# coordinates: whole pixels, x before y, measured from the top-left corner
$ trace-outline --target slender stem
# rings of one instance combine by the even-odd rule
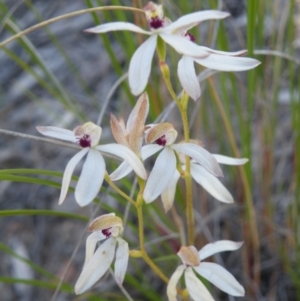
[[[133,205],[136,207],[136,202],[130,197],[116,186],[110,178],[108,174],[106,173],[105,172],[105,177],[104,177],[106,181],[110,186],[113,189],[119,194]]]
[[[25,30],[20,32],[0,43],[0,48],[1,48],[14,40],[18,39],[18,38],[31,32],[42,27],[46,26],[61,20],[77,16],[82,14],[106,10],[127,10],[137,12],[144,13],[144,11],[140,9],[131,7],[119,6],[107,6],[103,7],[98,7],[81,10],[70,13],[65,14],[39,23]]]
[[[257,225],[255,211],[254,213],[253,201],[250,186],[244,169],[242,166],[238,166],[245,194],[246,204],[246,215],[247,221],[246,227],[250,226],[250,230],[252,243],[254,262],[253,272],[256,283],[259,283],[260,259],[259,247],[260,247]],[[217,106],[221,116],[231,146],[236,157],[240,157],[240,155],[235,139],[233,131],[222,103],[219,96],[216,91],[212,77],[208,79],[208,80],[214,100]]]
[[[169,281],[168,277],[166,277],[162,271],[158,268],[148,255],[144,245],[144,228],[143,223],[142,200],[142,195],[140,192],[136,204],[137,204],[136,208],[137,208],[138,217],[139,229],[139,235],[140,245],[142,256],[144,260],[151,268],[164,282],[168,283]]]

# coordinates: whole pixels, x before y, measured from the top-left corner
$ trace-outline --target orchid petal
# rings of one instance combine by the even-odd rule
[[[75,285],[75,293],[80,294],[86,291],[100,279],[105,273],[109,268],[115,255],[116,239],[111,238],[102,243],[93,256],[89,261],[84,267]]]
[[[178,64],[178,68],[177,71],[180,82],[183,88],[191,98],[195,101],[200,97],[201,93],[200,85],[196,74],[194,66],[194,62],[192,58],[184,55],[180,60]]]
[[[108,237],[102,233],[102,231],[92,232],[87,238],[86,243],[86,251],[85,264],[87,264],[94,254],[95,249],[98,241],[104,240]]]
[[[129,256],[129,250],[128,243],[121,238],[119,237],[117,238],[116,238],[118,242],[118,245],[116,253],[115,268],[115,277],[118,284],[121,285],[124,279],[127,268]]]
[[[211,54],[205,58],[194,58],[194,61],[199,64],[207,68],[214,69],[212,70],[227,71],[232,71],[230,72],[239,71],[244,71],[252,69],[259,65],[261,63],[257,60],[252,58],[244,57],[238,57],[226,55],[225,51],[224,55],[216,54]]]
[[[175,172],[171,180],[166,188],[161,194],[162,203],[166,213],[167,213],[172,206],[173,205],[175,196],[177,183],[180,177],[180,174],[176,169]]]
[[[126,146],[129,147],[129,145],[126,139],[126,133],[122,122],[118,122],[120,121],[112,114],[110,116],[110,124],[112,133],[114,137],[117,142],[118,143]]]
[[[167,27],[165,29],[166,31],[176,33],[190,29],[198,24],[203,21],[213,19],[222,19],[227,17],[231,15],[230,14],[226,12],[222,12],[217,10],[207,10],[203,11],[200,11],[188,14],[181,17],[172,23]]]
[[[179,144],[175,144],[171,146],[175,151],[182,153],[186,155],[187,155],[193,159],[198,163],[204,167],[207,171],[216,176],[223,176],[223,175],[222,171],[216,159],[206,150],[202,147],[193,143],[181,143]]]
[[[149,101],[147,93],[143,93],[139,98],[130,115],[127,122],[128,139],[130,147],[135,153],[139,155],[140,154],[143,140],[143,135],[144,131],[145,123],[149,110]]]
[[[129,84],[131,91],[134,95],[138,95],[142,93],[145,89],[150,75],[152,61],[156,46],[157,40],[157,35],[152,35],[142,44],[139,47],[135,52],[132,57],[129,65],[128,78]]]
[[[199,184],[209,193],[215,198],[220,201],[226,203],[233,203],[233,198],[231,194],[230,193],[220,181],[215,176],[210,173],[204,168],[201,166],[197,164],[191,164],[191,174],[194,180]]]
[[[201,261],[212,255],[213,255],[216,253],[227,251],[231,251],[239,249],[242,246],[243,242],[235,242],[227,240],[221,240],[216,242],[207,244],[203,248],[199,250],[199,257]]]
[[[187,38],[177,35],[168,34],[164,33],[160,33],[161,38],[167,43],[173,47],[178,53],[182,54],[196,58],[202,58],[206,57],[210,54],[209,53],[201,47],[187,39]]]
[[[211,154],[214,156],[218,163],[228,165],[242,165],[248,162],[249,160],[246,158],[234,158],[222,155],[216,154]]]
[[[113,173],[111,173],[109,177],[110,177],[112,181],[116,181],[126,176],[132,171],[132,167],[130,165],[127,161],[123,161],[119,166]],[[155,153],[162,149],[163,147],[156,144],[149,144],[151,145],[146,145],[142,147],[141,152],[141,156],[143,161],[147,159],[147,158],[151,156]]]
[[[65,169],[62,181],[61,191],[59,199],[59,205],[62,204],[65,199],[70,183],[73,172],[75,168],[78,163],[85,155],[89,150],[89,148],[85,148],[81,150],[75,155],[71,159],[68,163]]]
[[[185,267],[184,265],[180,265],[175,271],[172,275],[169,281],[167,288],[167,292],[168,300],[171,301],[177,301],[177,293],[176,286],[183,273],[184,269],[185,271]]]
[[[241,50],[233,52],[222,51],[216,50],[203,46],[201,46],[202,49],[212,54],[216,54],[226,56],[242,56],[246,54],[247,54],[247,50]]]
[[[76,137],[73,131],[61,128],[50,126],[37,126],[36,129],[43,135],[54,138],[62,140],[71,142],[76,143]]]
[[[142,162],[141,161],[136,155],[136,154],[127,147],[122,145],[116,144],[109,144],[105,145],[101,145],[94,147],[97,149],[102,152],[109,153],[119,157],[128,162],[136,173],[137,175],[143,179],[147,179],[147,174]]]
[[[83,166],[82,171],[75,189],[75,198],[77,202],[80,206],[84,206],[92,202],[98,193],[102,185],[104,177],[105,171],[105,164],[104,160],[102,156],[98,151],[94,149],[90,149],[87,156],[86,160]]]
[[[163,146],[156,144],[150,144],[142,147],[141,152],[141,156],[143,161],[144,161],[151,156],[156,153],[160,150],[164,148]]]
[[[212,283],[221,290],[233,296],[243,296],[245,295],[245,291],[244,289],[232,274],[225,269],[221,266],[215,263],[202,262],[198,267],[193,267],[196,272],[200,275],[205,278]]]
[[[159,154],[155,162],[155,164],[150,174],[146,184],[143,196],[146,203],[149,203],[155,200],[165,189],[171,180],[175,172],[176,168],[176,157],[173,150],[169,147],[165,147],[163,151]]]
[[[151,35],[151,32],[143,30],[143,29],[131,23],[127,22],[112,22],[108,23],[102,24],[101,25],[91,28],[84,30],[85,32],[96,33],[104,33],[112,31],[126,30],[130,31],[144,34]]]
[[[194,301],[214,301],[214,299],[208,290],[204,285],[196,276],[193,271],[191,267],[187,267],[185,273],[184,272],[186,286],[190,295]]]

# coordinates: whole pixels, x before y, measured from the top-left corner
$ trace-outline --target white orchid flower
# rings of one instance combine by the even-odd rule
[[[212,255],[219,252],[238,250],[242,244],[241,242],[235,242],[227,240],[222,240],[214,243],[210,243],[206,245],[199,251],[193,246],[187,247],[183,245],[177,254],[181,259],[184,265],[180,265],[175,271],[171,277],[167,287],[167,295],[169,301],[177,301],[177,293],[176,286],[179,280],[184,273],[186,287],[192,299],[196,301],[197,300],[214,301],[214,299],[206,287],[197,277],[194,272],[205,278],[221,290],[233,296],[244,296],[245,292],[244,288],[239,283],[234,276],[221,266],[217,264],[208,262],[203,262],[201,261]]]
[[[221,202],[228,203],[232,203],[234,202],[233,198],[231,194],[218,178],[209,172],[194,160],[191,160],[190,169],[191,175],[194,180],[199,184],[210,194],[215,198]],[[178,170],[176,169],[172,178],[165,190],[162,192],[161,197],[164,208],[166,212],[171,208],[174,202],[175,195],[177,183],[180,177]],[[247,158],[234,158],[221,155],[217,154],[212,154],[219,164],[234,165],[242,165],[249,161]],[[185,165],[186,164],[182,163],[182,169],[185,170]]]
[[[142,147],[141,152],[142,159],[143,161],[159,151],[162,150],[156,160],[153,168],[148,178],[144,191],[143,196],[146,203],[149,203],[155,200],[168,186],[170,182],[174,182],[174,174],[176,174],[176,164],[177,166],[176,152],[181,153],[190,157],[199,164],[209,173],[215,176],[224,176],[217,161],[209,152],[199,145],[192,142],[184,142],[175,144],[177,133],[172,124],[168,123],[146,125],[145,137],[146,143],[149,144]],[[114,181],[120,179],[128,174],[132,169],[125,161],[109,177]]]
[[[126,161],[141,178],[146,179],[147,175],[141,160],[127,147],[122,145],[116,144],[98,145],[102,130],[100,127],[91,122],[88,122],[80,126],[76,127],[73,131],[65,129],[49,126],[38,126],[37,129],[40,133],[46,136],[63,140],[76,143],[83,148],[74,156],[71,159],[67,165],[62,180],[62,186],[59,201],[59,205],[64,201],[70,184],[73,172],[76,166],[83,157],[87,155],[83,168],[75,189],[75,199],[80,206],[84,206],[92,202],[98,193],[102,185],[106,169],[104,160],[101,153],[109,153],[119,157]]]
[[[116,281],[121,285],[124,279],[127,268],[129,256],[129,252],[128,243],[121,238],[120,235],[123,231],[123,221],[113,213],[103,215],[93,220],[90,225],[88,231],[94,232],[88,236],[86,243],[86,255],[84,267],[75,285],[75,293],[80,294],[86,291],[98,281],[106,272],[109,268],[115,256],[116,257],[114,270]],[[103,240],[108,239],[101,244],[95,253],[96,246],[98,242]],[[118,243],[117,250],[115,248]]]
[[[149,101],[147,93],[143,93],[139,98],[137,102],[131,112],[129,116],[125,127],[124,119],[120,118],[119,121],[112,113],[111,116],[110,123],[113,136],[118,143],[126,146],[132,150],[136,155],[140,157],[146,118],[147,118],[149,110]]]
[[[147,31],[129,22],[113,22],[104,24],[85,30],[86,32],[97,33],[104,33],[112,31],[127,30],[148,35],[150,36],[135,52],[132,57],[130,62],[128,76],[129,84],[131,91],[134,95],[138,95],[143,92],[147,84],[150,74],[152,61],[156,47],[158,37],[171,46],[180,54],[185,55],[179,64],[178,71],[179,78],[183,84],[183,88],[196,100],[199,96],[200,87],[198,81],[195,87],[195,91],[191,92],[195,79],[193,61],[194,60],[198,63],[213,69],[219,70],[236,68],[242,70],[252,69],[260,63],[256,60],[248,58],[241,58],[237,59],[224,57],[224,55],[237,55],[237,53],[231,53],[216,51],[209,48],[197,45],[181,34],[192,28],[203,21],[213,19],[222,19],[228,17],[230,13],[215,10],[199,11],[181,17],[173,23],[163,15],[162,5],[157,5],[150,1],[144,9],[146,18],[151,31]],[[190,79],[194,81],[189,83]]]

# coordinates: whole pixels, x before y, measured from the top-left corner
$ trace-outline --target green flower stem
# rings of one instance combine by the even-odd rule
[[[77,11],[70,13],[65,14],[39,23],[25,30],[18,33],[7,39],[1,43],[0,44],[0,48],[4,47],[6,45],[14,40],[15,40],[33,31],[42,27],[47,26],[58,21],[73,17],[83,14],[106,10],[126,10],[135,12],[139,12],[144,14],[144,11],[140,9],[131,7],[121,6],[107,6],[103,7],[98,7],[87,9]]]
[[[238,166],[242,182],[244,188],[246,203],[246,217],[245,228],[250,228],[250,234],[252,246],[251,257],[252,255],[254,260],[253,271],[254,279],[259,282],[260,264],[260,251],[259,253],[260,246],[255,211],[254,212],[253,201],[250,186],[243,166]],[[213,80],[212,78],[208,78],[209,85],[215,102],[219,111],[231,146],[234,154],[236,157],[240,157],[240,155],[235,139],[233,131],[220,98],[215,89]]]
[[[136,207],[136,202],[125,193],[116,186],[110,178],[108,174],[106,173],[105,172],[105,177],[104,177],[106,181],[112,188],[113,189],[119,194],[123,197],[133,205]]]
[[[138,215],[139,231],[139,237],[141,252],[142,257],[144,260],[150,267],[164,282],[168,283],[169,281],[168,276],[167,278],[164,274],[156,265],[151,259],[148,255],[144,245],[144,233],[143,216],[142,207],[143,203],[142,190],[141,190],[138,195],[137,201],[136,202],[136,206]]]

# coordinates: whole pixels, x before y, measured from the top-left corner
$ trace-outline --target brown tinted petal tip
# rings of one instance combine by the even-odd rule
[[[108,215],[103,215],[93,220],[90,224],[88,230],[90,232],[99,231],[110,228],[114,227],[118,227],[122,228],[123,227],[123,223],[121,218],[116,216],[110,215],[106,214]]]
[[[199,266],[200,262],[199,255],[197,249],[193,246],[182,246],[178,253],[177,254],[181,259],[185,265],[192,266],[194,267]]]
[[[174,130],[174,126],[170,123],[166,123],[160,123],[156,125],[151,129],[147,131],[146,138],[145,136],[146,143],[152,143],[161,137],[165,135],[170,131]]]

